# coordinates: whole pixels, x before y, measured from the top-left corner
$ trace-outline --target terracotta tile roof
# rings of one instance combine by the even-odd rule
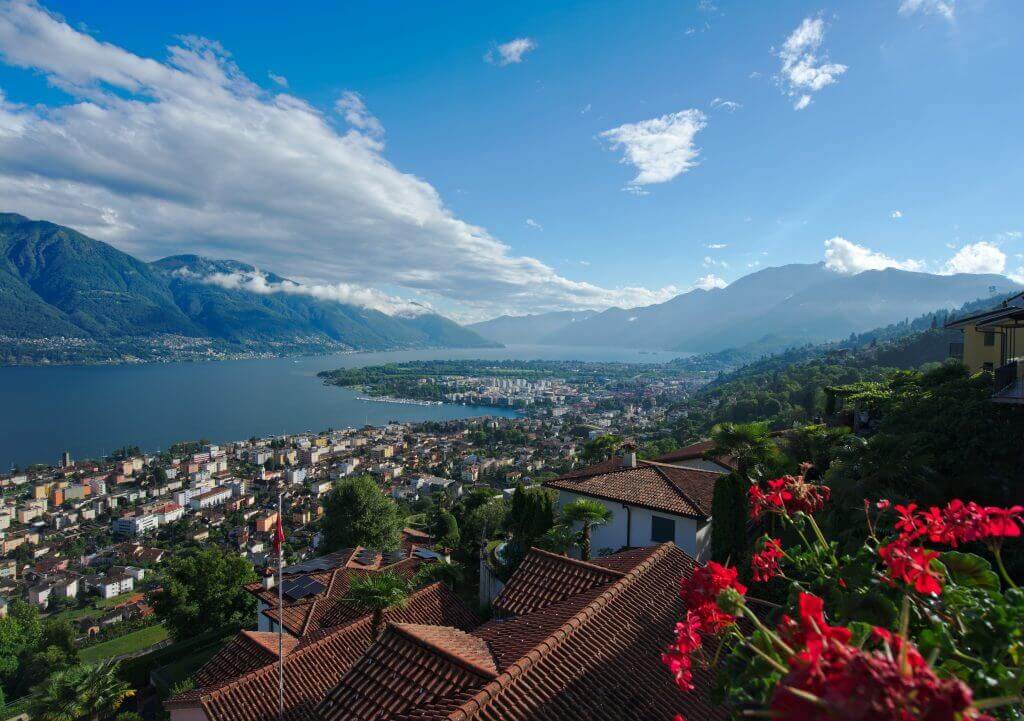
[[[702,519],[710,518],[711,512],[711,500],[715,479],[721,474],[710,471],[680,468],[656,462],[639,461],[635,467],[621,466],[612,470],[603,470],[603,463],[547,481],[543,485],[548,487],[606,500],[618,502],[681,516]]]
[[[712,453],[715,443],[709,440],[689,445],[653,459],[658,462],[667,463],[701,459],[709,460],[724,466],[735,469],[735,458],[731,456],[716,456]]]
[[[347,594],[352,576],[375,572],[347,561],[343,566],[327,571],[304,574],[324,585],[325,590],[314,597],[295,602],[286,602],[284,608],[279,613],[277,589],[265,589],[258,583],[246,587],[268,606],[262,613],[274,622],[283,617],[283,625],[287,632],[299,638],[327,627],[348,623],[364,615],[365,611],[344,600]],[[414,556],[388,566],[378,566],[374,571],[385,570],[412,579],[423,560]]]
[[[668,721],[678,712],[691,719],[724,719],[728,715],[710,699],[714,681],[710,671],[695,671],[696,692],[684,693],[677,688],[660,660],[660,653],[672,638],[673,625],[685,612],[677,593],[679,577],[692,573],[694,561],[671,543],[652,548],[649,557],[611,586],[586,592],[587,602],[581,606],[578,597],[504,624],[504,630],[535,617],[572,615],[512,663],[503,667],[500,675],[454,707],[440,709],[450,721],[481,719],[492,721]],[[497,636],[498,625],[489,624],[473,634]],[[422,714],[411,718],[431,719],[431,709]]]
[[[246,673],[257,669],[277,660],[278,648],[278,636],[274,633],[265,633],[250,631],[242,631],[196,672],[195,677],[196,686],[202,688],[214,686]],[[284,650],[286,655],[292,651],[298,642],[295,638],[285,635],[284,640]]]
[[[485,642],[458,629],[419,625],[396,624],[389,627],[363,657],[347,671],[336,688],[330,692],[316,712],[317,717],[326,721],[370,721],[399,717],[411,709],[434,705],[454,696],[460,700],[497,676],[497,669]]]
[[[370,616],[366,615],[356,622],[343,626],[321,630],[300,640],[285,658],[285,721],[312,721],[313,712],[331,688],[335,686],[343,673],[363,656],[372,643]],[[275,656],[269,663],[231,679],[218,679],[213,686],[199,688],[176,696],[164,705],[169,709],[201,708],[209,721],[277,721],[277,661]],[[467,631],[479,625],[479,618],[442,584],[436,583],[411,595],[406,607],[385,612],[385,619],[397,623],[433,624]]]
[[[400,618],[392,612],[386,632],[372,644],[368,617],[342,628],[323,630],[301,640],[285,661],[288,693],[286,721],[426,721],[444,719],[451,721],[669,721],[677,712],[694,719],[726,719],[725,710],[711,702],[712,672],[695,671],[696,692],[682,693],[660,661],[660,654],[672,638],[674,623],[686,613],[677,592],[679,578],[693,572],[694,561],[670,542],[656,547],[634,549],[587,564],[582,585],[571,572],[568,578],[580,588],[595,580],[607,580],[553,602],[541,579],[558,579],[574,569],[553,555],[532,549],[520,569],[528,578],[509,580],[525,607],[539,609],[504,620],[495,620],[473,630],[471,620],[461,626],[448,620]],[[216,688],[183,694],[167,704],[172,708],[201,706],[210,721],[272,721],[276,711],[276,667],[272,664]],[[457,600],[449,592],[438,613]],[[534,589],[541,598],[530,602],[527,589]]]
[[[492,604],[497,615],[523,615],[546,607],[552,604],[596,587],[606,585],[623,576],[621,572],[539,549],[532,549]]]

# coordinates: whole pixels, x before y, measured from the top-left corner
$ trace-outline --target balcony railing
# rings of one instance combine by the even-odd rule
[[[1022,373],[1024,365],[1020,359],[1015,359],[996,369],[994,373],[993,400],[1009,403],[1024,403],[1024,377]]]

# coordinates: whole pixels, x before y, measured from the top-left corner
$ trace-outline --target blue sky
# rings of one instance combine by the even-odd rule
[[[207,279],[268,292],[305,292],[400,312],[413,300],[463,319],[560,308],[647,304],[696,286],[720,285],[763,266],[826,260],[840,273],[894,265],[933,272],[982,271],[1024,276],[1021,54],[1024,6],[1010,0],[880,0],[858,3],[632,2],[398,3],[304,3],[283,13],[279,3],[126,3],[0,3],[0,207],[69,224],[147,259],[181,251],[236,258],[297,279],[295,288],[271,288],[257,276]]]

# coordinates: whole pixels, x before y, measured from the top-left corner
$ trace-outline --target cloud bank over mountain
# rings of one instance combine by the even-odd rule
[[[21,106],[0,96],[0,206],[34,217],[54,219],[148,259],[185,251],[217,257],[239,257],[318,284],[384,288],[411,301],[431,302],[462,318],[481,317],[514,308],[524,311],[571,307],[635,306],[662,301],[678,292],[678,288],[604,287],[567,278],[536,258],[518,255],[484,228],[455,216],[429,182],[397,169],[385,156],[384,128],[357,93],[345,91],[330,114],[291,94],[278,82],[271,92],[250,81],[216,41],[187,36],[169,48],[166,60],[142,57],[77,30],[32,2],[0,4],[0,55],[8,65],[43,73],[51,84],[72,96],[65,105]]]

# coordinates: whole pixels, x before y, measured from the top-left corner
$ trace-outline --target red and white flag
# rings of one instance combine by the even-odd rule
[[[285,539],[281,516],[279,513],[278,516],[275,531],[273,538],[273,546],[275,554],[280,554],[281,546]]]

